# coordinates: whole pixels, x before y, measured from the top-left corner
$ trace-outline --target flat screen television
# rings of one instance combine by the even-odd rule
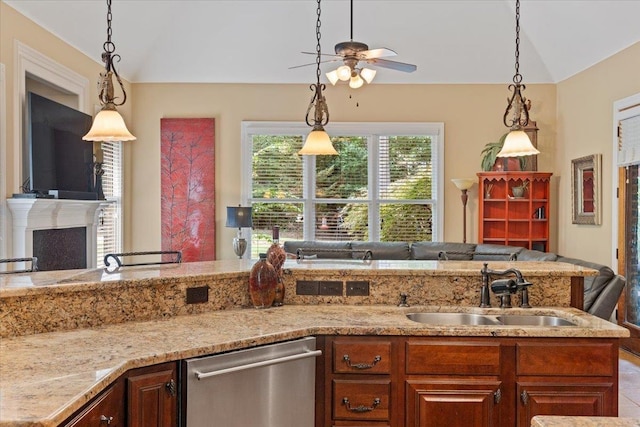
[[[92,122],[91,116],[29,91],[27,95],[27,130],[29,178],[29,190],[33,193],[44,195],[49,194],[50,190],[56,190],[70,198],[92,198],[92,183],[93,143],[81,140],[90,129]]]

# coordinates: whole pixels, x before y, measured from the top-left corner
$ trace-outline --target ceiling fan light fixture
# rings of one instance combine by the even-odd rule
[[[339,80],[344,81],[349,81],[352,76],[352,68],[347,65],[343,65],[339,67],[336,70]]]
[[[333,86],[334,85],[339,81],[339,79],[337,69],[332,71],[325,74],[327,78]]]
[[[354,73],[349,82],[349,87],[353,89],[355,89],[359,88],[364,84],[364,80],[361,78],[359,74],[355,73]]]
[[[369,84],[373,81],[377,72],[376,70],[365,68],[363,68],[360,72],[360,76]]]

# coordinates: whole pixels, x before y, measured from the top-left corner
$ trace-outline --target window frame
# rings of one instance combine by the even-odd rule
[[[324,127],[330,135],[367,137],[369,171],[377,170],[379,161],[378,151],[374,147],[379,136],[432,136],[433,176],[435,183],[432,187],[432,198],[427,200],[433,205],[433,241],[438,241],[444,234],[444,123],[438,122],[333,122]],[[298,122],[259,121],[242,121],[241,129],[241,204],[248,207],[252,201],[261,202],[275,201],[271,199],[251,198],[252,154],[252,135],[281,135],[302,136],[303,140],[311,129],[304,123]],[[302,199],[277,199],[278,202],[304,202],[304,218],[312,218],[312,205],[319,203],[334,203],[343,199],[334,199],[316,198],[313,190],[315,186],[315,156],[306,156],[303,160],[303,173],[304,187]],[[393,199],[380,200],[377,182],[378,173],[368,173],[368,183],[371,197],[357,201],[369,204],[369,224],[379,224],[379,209],[381,204],[397,201]],[[303,232],[304,237],[315,238],[314,221],[305,221]],[[370,232],[370,241],[379,241],[379,228],[375,227]],[[423,199],[415,203],[421,203]]]

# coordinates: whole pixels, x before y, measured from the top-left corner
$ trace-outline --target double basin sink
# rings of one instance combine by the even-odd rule
[[[497,314],[499,315],[467,313],[435,312],[422,312],[420,313],[411,313],[407,314],[407,318],[416,322],[435,325],[474,326],[478,325],[483,326],[536,326],[540,327],[563,326],[577,326],[577,324],[565,319],[556,316],[548,315]]]

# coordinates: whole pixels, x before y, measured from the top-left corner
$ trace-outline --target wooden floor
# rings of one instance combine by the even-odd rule
[[[619,363],[619,417],[623,417],[640,418],[640,357],[634,355],[623,350],[620,350]]]

